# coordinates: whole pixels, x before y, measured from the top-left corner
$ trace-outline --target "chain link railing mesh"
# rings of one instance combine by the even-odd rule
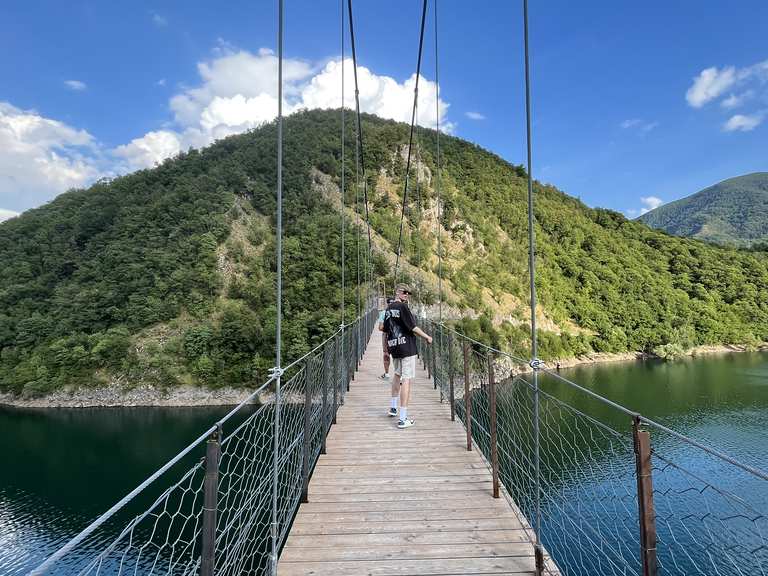
[[[270,380],[257,391],[250,402],[244,403],[183,451],[177,458],[179,463],[163,472],[178,478],[158,495],[152,496],[156,478],[150,478],[136,494],[100,519],[39,567],[32,574],[131,575],[189,575],[202,573],[204,518],[210,512],[205,507],[206,469],[211,461],[201,457],[210,442],[217,443],[218,455],[213,461],[217,471],[213,571],[217,576],[271,574],[271,556],[273,545],[279,550],[286,539],[310,472],[321,451],[336,410],[343,401],[348,379],[354,374],[358,357],[373,331],[377,311],[372,310],[285,370],[279,396]],[[274,486],[277,490],[275,543],[272,536]],[[277,469],[274,465],[275,430],[277,434]],[[220,438],[225,424],[233,429]]]
[[[474,446],[491,462],[491,426],[490,371],[492,366],[495,389],[499,478],[529,534],[530,541],[535,542],[532,526],[536,527],[536,382],[538,378],[539,481],[540,537],[548,555],[545,573],[583,576],[644,574],[641,557],[641,525],[638,504],[638,473],[633,420],[637,431],[649,431],[651,447],[649,472],[653,483],[651,499],[655,507],[657,573],[670,576],[708,575],[768,575],[768,481],[739,463],[727,461],[684,437],[584,389],[555,373],[543,369],[534,374],[525,360],[502,353],[428,320],[426,328],[434,336],[434,346],[419,345],[422,360],[431,370],[444,401],[453,401],[456,417],[470,427]],[[605,406],[616,412],[606,418]]]

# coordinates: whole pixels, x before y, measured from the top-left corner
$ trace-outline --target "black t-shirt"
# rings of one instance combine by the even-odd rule
[[[415,339],[416,337],[413,331],[416,326],[415,320],[406,302],[396,301],[389,305],[384,316],[384,329],[387,335],[387,343],[390,355],[396,358],[403,358],[416,355],[417,351]]]

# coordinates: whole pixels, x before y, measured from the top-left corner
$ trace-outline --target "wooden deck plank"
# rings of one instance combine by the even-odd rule
[[[466,451],[466,435],[459,422],[451,422],[448,403],[440,403],[440,395],[419,365],[408,414],[417,424],[408,430],[397,430],[395,419],[387,416],[390,384],[377,378],[381,370],[381,339],[375,333],[327,440],[327,453],[319,458],[309,485],[309,503],[301,505],[281,555],[278,572],[282,576],[306,575],[363,576],[433,575],[437,576],[534,574],[533,545],[506,499],[492,499],[490,470],[477,451]]]

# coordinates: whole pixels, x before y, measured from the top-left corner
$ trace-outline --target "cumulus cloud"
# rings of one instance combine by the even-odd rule
[[[698,76],[694,78],[693,84],[686,93],[686,99],[689,105],[695,108],[700,108],[710,101],[716,99],[736,84],[738,77],[737,72],[735,67],[731,66],[721,70],[715,67],[712,67],[702,70]]]
[[[753,114],[747,115],[738,114],[734,115],[725,122],[723,126],[723,131],[727,132],[740,131],[751,131],[761,124],[765,117],[765,112],[758,112]]]
[[[0,197],[4,210],[19,211],[41,204],[69,188],[86,186],[99,178],[153,166],[191,147],[199,148],[221,138],[257,127],[274,119],[277,114],[277,58],[271,50],[262,49],[255,53],[236,49],[221,41],[209,59],[198,63],[199,83],[179,89],[169,100],[170,118],[159,127],[112,149],[106,149],[89,134],[56,120],[0,102]],[[341,101],[341,73],[343,68],[346,78],[345,107],[355,108],[352,60],[332,60],[319,64],[296,59],[286,59],[283,64],[284,90],[283,110],[286,115],[301,109],[340,107]],[[361,110],[386,118],[407,122],[411,119],[415,74],[401,82],[389,76],[376,74],[366,67],[358,67]],[[439,122],[441,131],[452,132],[456,125],[446,119],[449,103],[437,99],[437,84],[423,77],[419,77],[418,125],[434,128]]]
[[[721,106],[726,109],[733,109],[741,106],[751,99],[755,96],[754,90],[748,90],[739,94],[732,94],[727,98],[721,101]]]
[[[171,131],[161,130],[147,133],[143,137],[132,140],[129,144],[119,146],[114,150],[115,154],[126,161],[129,169],[138,169],[151,166],[163,159],[176,155],[181,151],[181,144],[178,136]]]
[[[83,91],[87,89],[87,85],[83,82],[78,80],[67,80],[63,82],[67,88],[73,91]]]
[[[20,214],[19,213],[11,210],[1,209],[0,210],[0,222],[7,220],[16,216]]]
[[[657,197],[653,196],[648,196],[646,197],[641,197],[640,202],[643,206],[638,209],[629,209],[625,212],[631,217],[635,217],[640,216],[664,204],[663,200]]]
[[[96,144],[92,136],[84,130],[78,130],[62,122],[45,117],[32,110],[21,110],[6,102],[0,102],[0,196],[6,210],[19,211],[39,205],[49,200],[57,194],[70,188],[82,186],[93,181],[101,175],[96,158]]]
[[[702,70],[686,93],[686,99],[689,105],[698,109],[713,101],[720,99],[720,106],[724,111],[744,107],[747,103],[752,102],[758,106],[760,100],[768,100],[768,59],[742,68],[731,66],[720,69],[713,67]],[[723,124],[722,129],[729,132],[736,131],[751,131],[761,123],[766,115],[764,110],[747,110],[745,114],[737,114],[732,116]]]
[[[116,154],[125,160],[131,169],[151,166],[187,148],[204,146],[218,139],[254,128],[274,119],[278,113],[277,83],[277,58],[273,51],[263,48],[256,53],[235,49],[221,41],[213,59],[198,63],[199,85],[185,89],[171,97],[170,106],[175,122],[175,130],[153,131],[115,150]],[[285,59],[283,65],[284,91],[283,111],[286,115],[301,109],[336,108],[341,104],[341,77],[343,68],[347,84],[343,102],[346,107],[355,108],[352,59],[329,61],[320,67],[299,59]],[[390,77],[376,74],[366,67],[358,66],[359,97],[362,111],[398,121],[410,122],[416,74],[401,82]],[[456,124],[445,120],[449,104],[442,100],[437,101],[437,84],[421,76],[419,80],[419,100],[417,124],[434,129],[439,119],[441,131],[452,132]]]
[[[469,111],[464,114],[469,118],[469,119],[478,121],[480,120],[484,120],[486,117],[482,114],[478,112],[473,111]]]

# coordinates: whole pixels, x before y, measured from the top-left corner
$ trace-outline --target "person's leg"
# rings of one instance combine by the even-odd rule
[[[394,360],[394,377],[392,378],[391,393],[391,400],[389,412],[388,412],[390,416],[397,416],[398,402],[400,394],[401,380],[401,363],[400,359],[396,358]]]
[[[405,427],[413,425],[413,420],[408,418],[408,408],[410,399],[411,383],[415,377],[416,355],[401,359],[401,376],[399,421],[398,426]]]
[[[407,419],[408,413],[408,408],[410,396],[411,380],[410,378],[407,379],[403,378],[401,382],[400,389],[400,400],[399,421],[403,422]]]
[[[383,379],[387,379],[388,377],[390,365],[390,356],[387,345],[387,337],[386,333],[382,333],[383,360],[384,372],[381,377]]]

